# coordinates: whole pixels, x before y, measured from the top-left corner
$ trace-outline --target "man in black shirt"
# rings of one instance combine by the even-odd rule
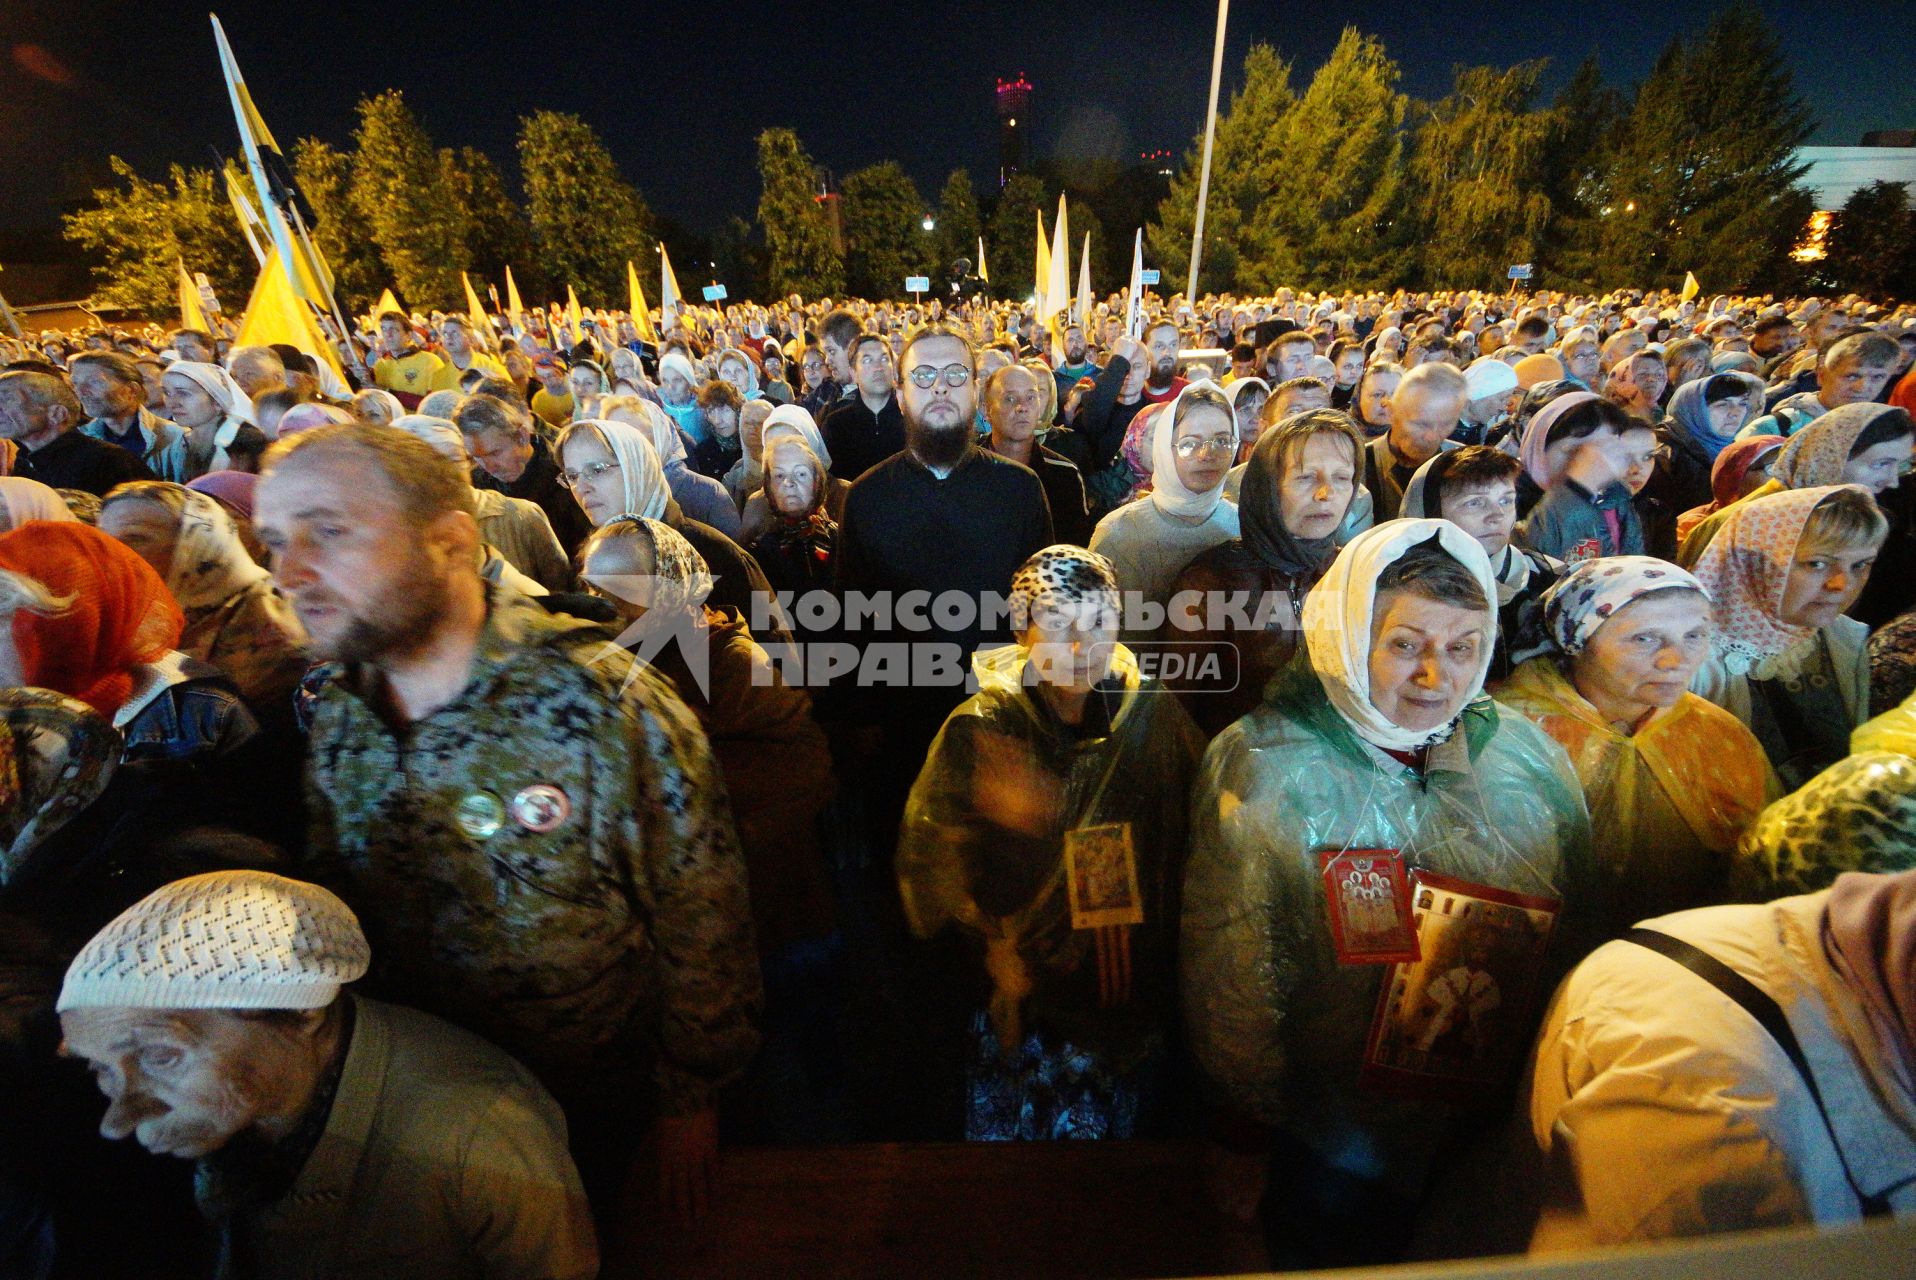
[[[455,411],[455,421],[478,468],[474,484],[533,502],[544,511],[560,543],[570,558],[591,531],[591,523],[569,490],[559,484],[559,470],[548,446],[535,430],[533,415],[524,403],[510,396],[475,394],[464,399]]]
[[[72,388],[59,376],[30,371],[13,371],[0,375],[0,434],[18,443],[23,452],[16,465],[16,473],[56,488],[76,489],[103,496],[121,482],[156,478],[141,459],[128,450],[87,436],[77,429],[88,418]]]
[[[1039,442],[1037,431],[1045,394],[1032,370],[1021,364],[1001,368],[983,381],[984,412],[991,429],[988,446],[991,452],[1032,469],[1042,484],[1057,540],[1085,547],[1092,532],[1082,477],[1075,463]]]
[[[859,334],[852,339],[848,355],[857,393],[827,410],[819,428],[832,458],[831,475],[855,483],[864,473],[905,447],[906,433],[897,398],[891,353],[883,338],[873,334]]]

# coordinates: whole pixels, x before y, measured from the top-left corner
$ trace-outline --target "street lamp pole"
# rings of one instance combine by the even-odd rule
[[[1198,283],[1213,145],[1228,13],[1229,0],[1219,0],[1206,125],[1201,164],[1200,185],[1196,205],[1193,240],[1186,297],[1194,304],[1198,294]]]

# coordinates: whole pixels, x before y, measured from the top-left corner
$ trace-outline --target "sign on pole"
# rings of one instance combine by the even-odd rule
[[[726,300],[728,295],[726,287],[720,284],[714,284],[703,287],[703,299],[709,302],[716,302]]]
[[[930,291],[930,279],[926,276],[908,276],[904,282],[906,291],[918,295]]]
[[[1141,273],[1141,286],[1151,286],[1160,284],[1161,272],[1157,269],[1143,269]]]
[[[1533,263],[1521,263],[1510,266],[1507,277],[1512,280],[1528,280],[1532,278],[1533,272]]]

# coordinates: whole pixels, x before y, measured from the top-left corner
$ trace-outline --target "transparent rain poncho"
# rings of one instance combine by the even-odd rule
[[[1141,677],[1132,654],[1118,645],[1109,676],[1090,697],[1083,726],[1065,726],[1022,685],[1029,650],[1014,644],[975,655],[979,691],[953,712],[934,742],[907,804],[895,863],[905,910],[915,934],[930,938],[952,923],[980,941],[993,990],[988,1009],[992,1028],[1006,1052],[1034,1028],[1098,1056],[1119,1071],[1164,1043],[1174,987],[1173,956],[1189,787],[1203,740],[1176,697]],[[1130,993],[1122,1002],[1101,998],[1098,928],[1075,928],[1065,855],[1068,844],[1082,850],[1087,833],[1106,850],[1126,841],[1134,854],[1142,922],[1129,928]]]
[[[1331,701],[1304,654],[1272,682],[1265,705],[1225,730],[1207,751],[1193,792],[1191,854],[1185,885],[1181,994],[1193,1055],[1233,1113],[1290,1131],[1330,1165],[1416,1196],[1424,1183],[1431,1153],[1446,1135],[1453,1101],[1360,1084],[1385,982],[1402,980],[1403,965],[1338,962],[1318,854],[1323,851],[1402,850],[1409,868],[1563,905],[1546,949],[1495,1006],[1471,990],[1473,1017],[1481,1011],[1485,1083],[1469,1092],[1475,1102],[1490,1106],[1507,1097],[1516,1062],[1529,1043],[1553,976],[1567,969],[1586,947],[1596,906],[1590,828],[1579,785],[1561,748],[1531,724],[1480,696],[1468,704],[1449,739],[1430,748],[1423,776],[1360,739]]]
[[[1609,935],[1618,934],[1639,920],[1721,902],[1731,853],[1758,813],[1780,790],[1759,743],[1733,715],[1688,693],[1675,706],[1657,710],[1633,734],[1620,733],[1579,693],[1554,656],[1545,655],[1522,664],[1496,694],[1499,702],[1541,726],[1570,756],[1595,823],[1594,842],[1602,879]]]

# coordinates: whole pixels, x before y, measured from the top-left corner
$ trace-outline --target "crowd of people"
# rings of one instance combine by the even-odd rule
[[[973,297],[921,305],[793,299],[658,313],[377,314],[335,352],[232,345],[230,332],[96,329],[0,343],[0,1274],[585,1277],[620,1250],[635,1187],[693,1231],[719,1196],[723,1146],[884,1140],[1201,1139],[1219,1213],[1262,1228],[1274,1266],[1324,1266],[1596,1244],[1916,1212],[1916,482],[1916,309],[1829,298],[1322,293],[1106,300],[1079,316]]]

